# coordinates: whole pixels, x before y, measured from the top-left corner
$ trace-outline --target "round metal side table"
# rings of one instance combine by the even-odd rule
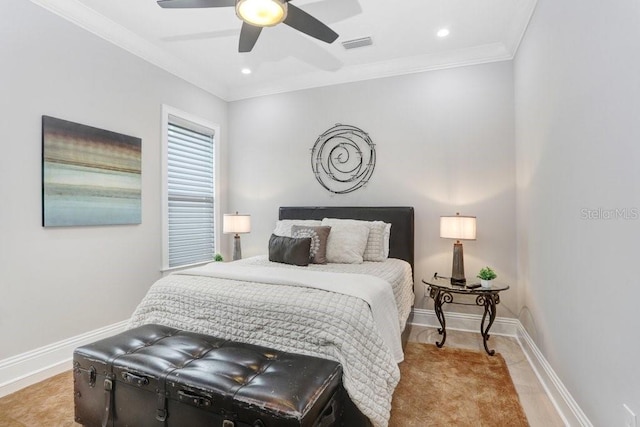
[[[465,286],[457,285],[452,285],[450,279],[435,275],[433,278],[422,281],[427,287],[429,297],[433,299],[435,313],[441,326],[438,330],[439,334],[442,335],[442,340],[435,343],[440,349],[446,341],[446,321],[443,309],[443,304],[456,304],[484,306],[484,312],[480,326],[480,330],[483,340],[485,351],[490,355],[495,355],[495,350],[489,350],[487,342],[490,337],[489,331],[496,317],[496,307],[500,301],[500,292],[510,289],[508,285],[497,283],[493,283],[491,287],[476,287],[476,283],[469,281]],[[475,296],[475,304],[458,302],[454,302],[454,295],[468,295]],[[484,324],[488,319],[488,324]]]

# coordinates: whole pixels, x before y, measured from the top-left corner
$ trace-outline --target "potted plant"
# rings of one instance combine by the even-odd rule
[[[477,276],[481,281],[481,286],[486,288],[491,287],[491,281],[497,277],[496,273],[489,267],[488,266],[483,268],[482,268]]]

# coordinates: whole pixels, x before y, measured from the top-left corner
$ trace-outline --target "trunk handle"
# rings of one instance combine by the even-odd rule
[[[139,386],[144,386],[148,384],[149,384],[149,379],[146,377],[133,374],[129,372],[123,372],[122,375],[123,379],[128,383],[132,383]]]
[[[194,405],[199,407],[206,406],[211,406],[212,404],[211,399],[206,397],[201,396],[186,390],[178,390],[178,396],[180,401],[187,401]]]

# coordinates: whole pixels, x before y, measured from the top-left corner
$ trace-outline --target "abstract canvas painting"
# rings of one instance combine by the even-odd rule
[[[43,227],[132,224],[141,224],[141,139],[43,115],[42,122]]]

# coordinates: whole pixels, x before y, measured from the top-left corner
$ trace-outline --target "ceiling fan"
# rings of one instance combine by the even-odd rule
[[[158,5],[163,8],[201,8],[224,7],[235,7],[237,16],[243,20],[239,43],[239,52],[251,52],[261,32],[263,27],[272,26],[283,23],[310,36],[330,44],[337,39],[338,34],[317,19],[295,6],[290,4],[290,0],[157,0]]]

